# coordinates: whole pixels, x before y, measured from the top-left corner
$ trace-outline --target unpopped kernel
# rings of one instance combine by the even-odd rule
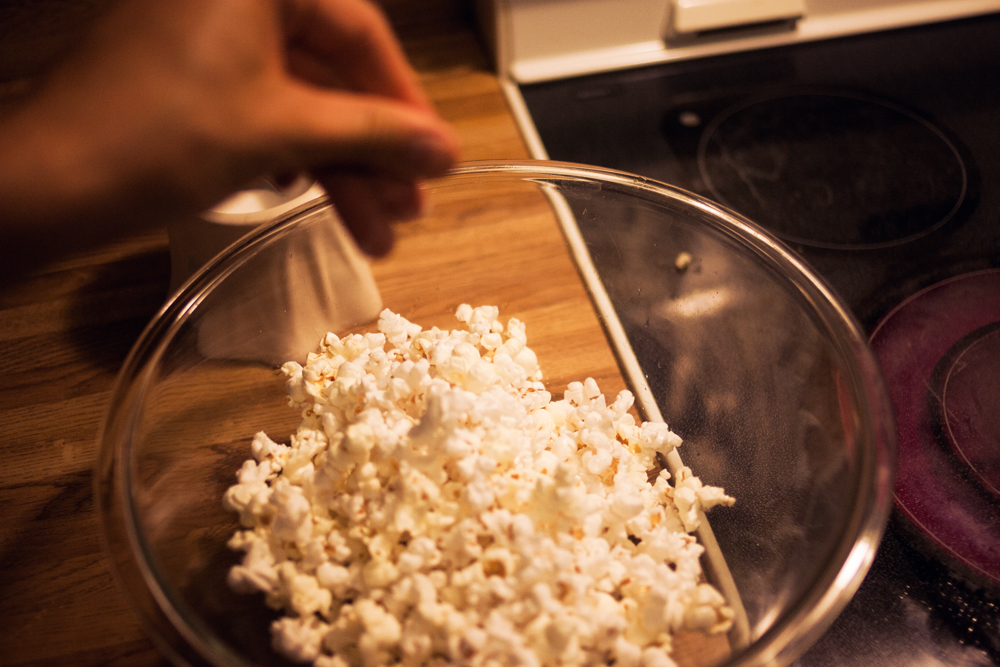
[[[630,412],[634,396],[623,390],[609,405],[593,379],[570,384],[561,401],[550,398],[521,321],[499,322],[497,308],[462,305],[456,313],[465,330],[425,330],[386,309],[381,315],[377,333],[340,337],[328,333],[304,366],[291,361],[283,366],[291,406],[302,409],[303,420],[287,446],[259,433],[223,502],[242,522],[228,545],[245,556],[229,573],[229,585],[241,592],[263,592],[267,605],[284,613],[272,626],[273,647],[288,658],[324,667],[401,665],[615,665],[619,667],[671,667],[672,635],[683,629],[719,633],[730,629],[733,615],[722,596],[703,579],[698,559],[703,550],[691,534],[697,527],[699,510],[735,502],[718,487],[705,486],[684,467],[673,482],[659,462],[682,441],[662,423],[637,423]]]

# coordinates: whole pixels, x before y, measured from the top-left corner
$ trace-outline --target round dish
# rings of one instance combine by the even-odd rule
[[[723,486],[738,502],[709,514],[711,529],[698,534],[708,548],[705,570],[740,612],[726,652],[686,651],[685,665],[785,665],[800,655],[836,617],[866,574],[889,514],[896,431],[878,367],[858,324],[819,277],[769,234],[726,209],[676,188],[620,172],[559,163],[533,161],[465,164],[428,186],[429,214],[400,228],[395,254],[371,266],[385,306],[426,328],[452,328],[458,304],[499,305],[501,317],[523,320],[550,390],[557,396],[569,381],[595,377],[606,395],[630,385],[643,418],[662,416],[685,441],[679,455],[706,483]],[[351,283],[332,279],[317,243],[335,225],[330,205],[321,199],[266,225],[229,247],[189,280],[148,325],[121,370],[102,434],[95,484],[100,518],[113,570],[156,642],[174,662],[221,665],[283,664],[271,649],[266,630],[270,617],[260,599],[228,591],[226,570],[239,558],[225,546],[238,521],[220,503],[258,430],[278,437],[293,432],[300,415],[287,407],[277,363],[305,356],[327,331],[345,332],[336,289]]]

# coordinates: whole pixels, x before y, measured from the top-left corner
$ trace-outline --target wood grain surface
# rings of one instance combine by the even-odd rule
[[[59,262],[0,293],[0,438],[3,449],[0,480],[0,657],[1,665],[167,665],[147,637],[114,581],[105,560],[93,503],[92,471],[96,458],[98,433],[117,372],[138,335],[166,298],[170,274],[166,230],[152,230],[129,236],[108,247]],[[437,10],[426,15],[404,7],[387,9],[412,16],[400,27],[409,54],[439,110],[455,126],[463,142],[462,159],[527,158],[527,153],[464,10],[439,2]],[[76,0],[5,2],[0,9],[0,110],[10,108],[29,92],[40,74],[66,52],[107,2]],[[565,254],[557,236],[550,234],[554,252]]]
[[[0,425],[4,456],[0,471],[0,665],[161,665],[167,663],[144,633],[107,566],[94,509],[92,482],[99,430],[117,373],[133,343],[167,297],[170,269],[166,231],[158,229],[138,232],[104,248],[60,261],[0,294]],[[505,315],[515,315],[528,322],[528,332],[551,388],[561,391],[567,381],[593,375],[608,393],[624,385],[553,216],[542,207],[535,215],[504,221],[502,211],[484,209],[475,202],[450,203],[467,207],[463,226],[441,216],[402,226],[396,254],[374,264],[374,272],[390,303],[418,322],[441,325],[461,300],[497,299]],[[455,126],[463,142],[462,159],[524,159],[529,157],[474,31],[467,2],[444,0],[422,3],[386,0],[385,7],[396,23],[410,57],[441,114]],[[47,67],[65,53],[106,3],[65,0],[5,3],[0,12],[0,110],[16,105]],[[441,247],[463,247],[483,260],[449,266]]]

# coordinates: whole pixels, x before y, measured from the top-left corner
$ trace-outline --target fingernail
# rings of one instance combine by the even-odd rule
[[[418,188],[410,184],[394,184],[383,188],[382,197],[383,210],[392,218],[396,220],[410,220],[421,216],[424,211],[424,200]]]
[[[359,248],[366,254],[371,257],[383,257],[390,251],[393,245],[393,233],[390,227],[384,225],[376,231],[366,230],[366,234],[360,238],[356,238]]]
[[[415,140],[410,147],[410,160],[419,172],[429,175],[440,175],[447,171],[452,165],[455,159],[452,146],[447,142],[437,136],[424,135]]]

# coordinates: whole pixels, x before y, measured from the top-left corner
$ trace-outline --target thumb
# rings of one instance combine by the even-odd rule
[[[271,125],[278,129],[275,141],[287,151],[297,167],[348,170],[385,175],[400,180],[419,179],[441,175],[453,165],[458,156],[459,142],[452,128],[433,113],[414,105],[380,96],[297,86],[293,94],[284,94],[275,109],[279,117]]]

